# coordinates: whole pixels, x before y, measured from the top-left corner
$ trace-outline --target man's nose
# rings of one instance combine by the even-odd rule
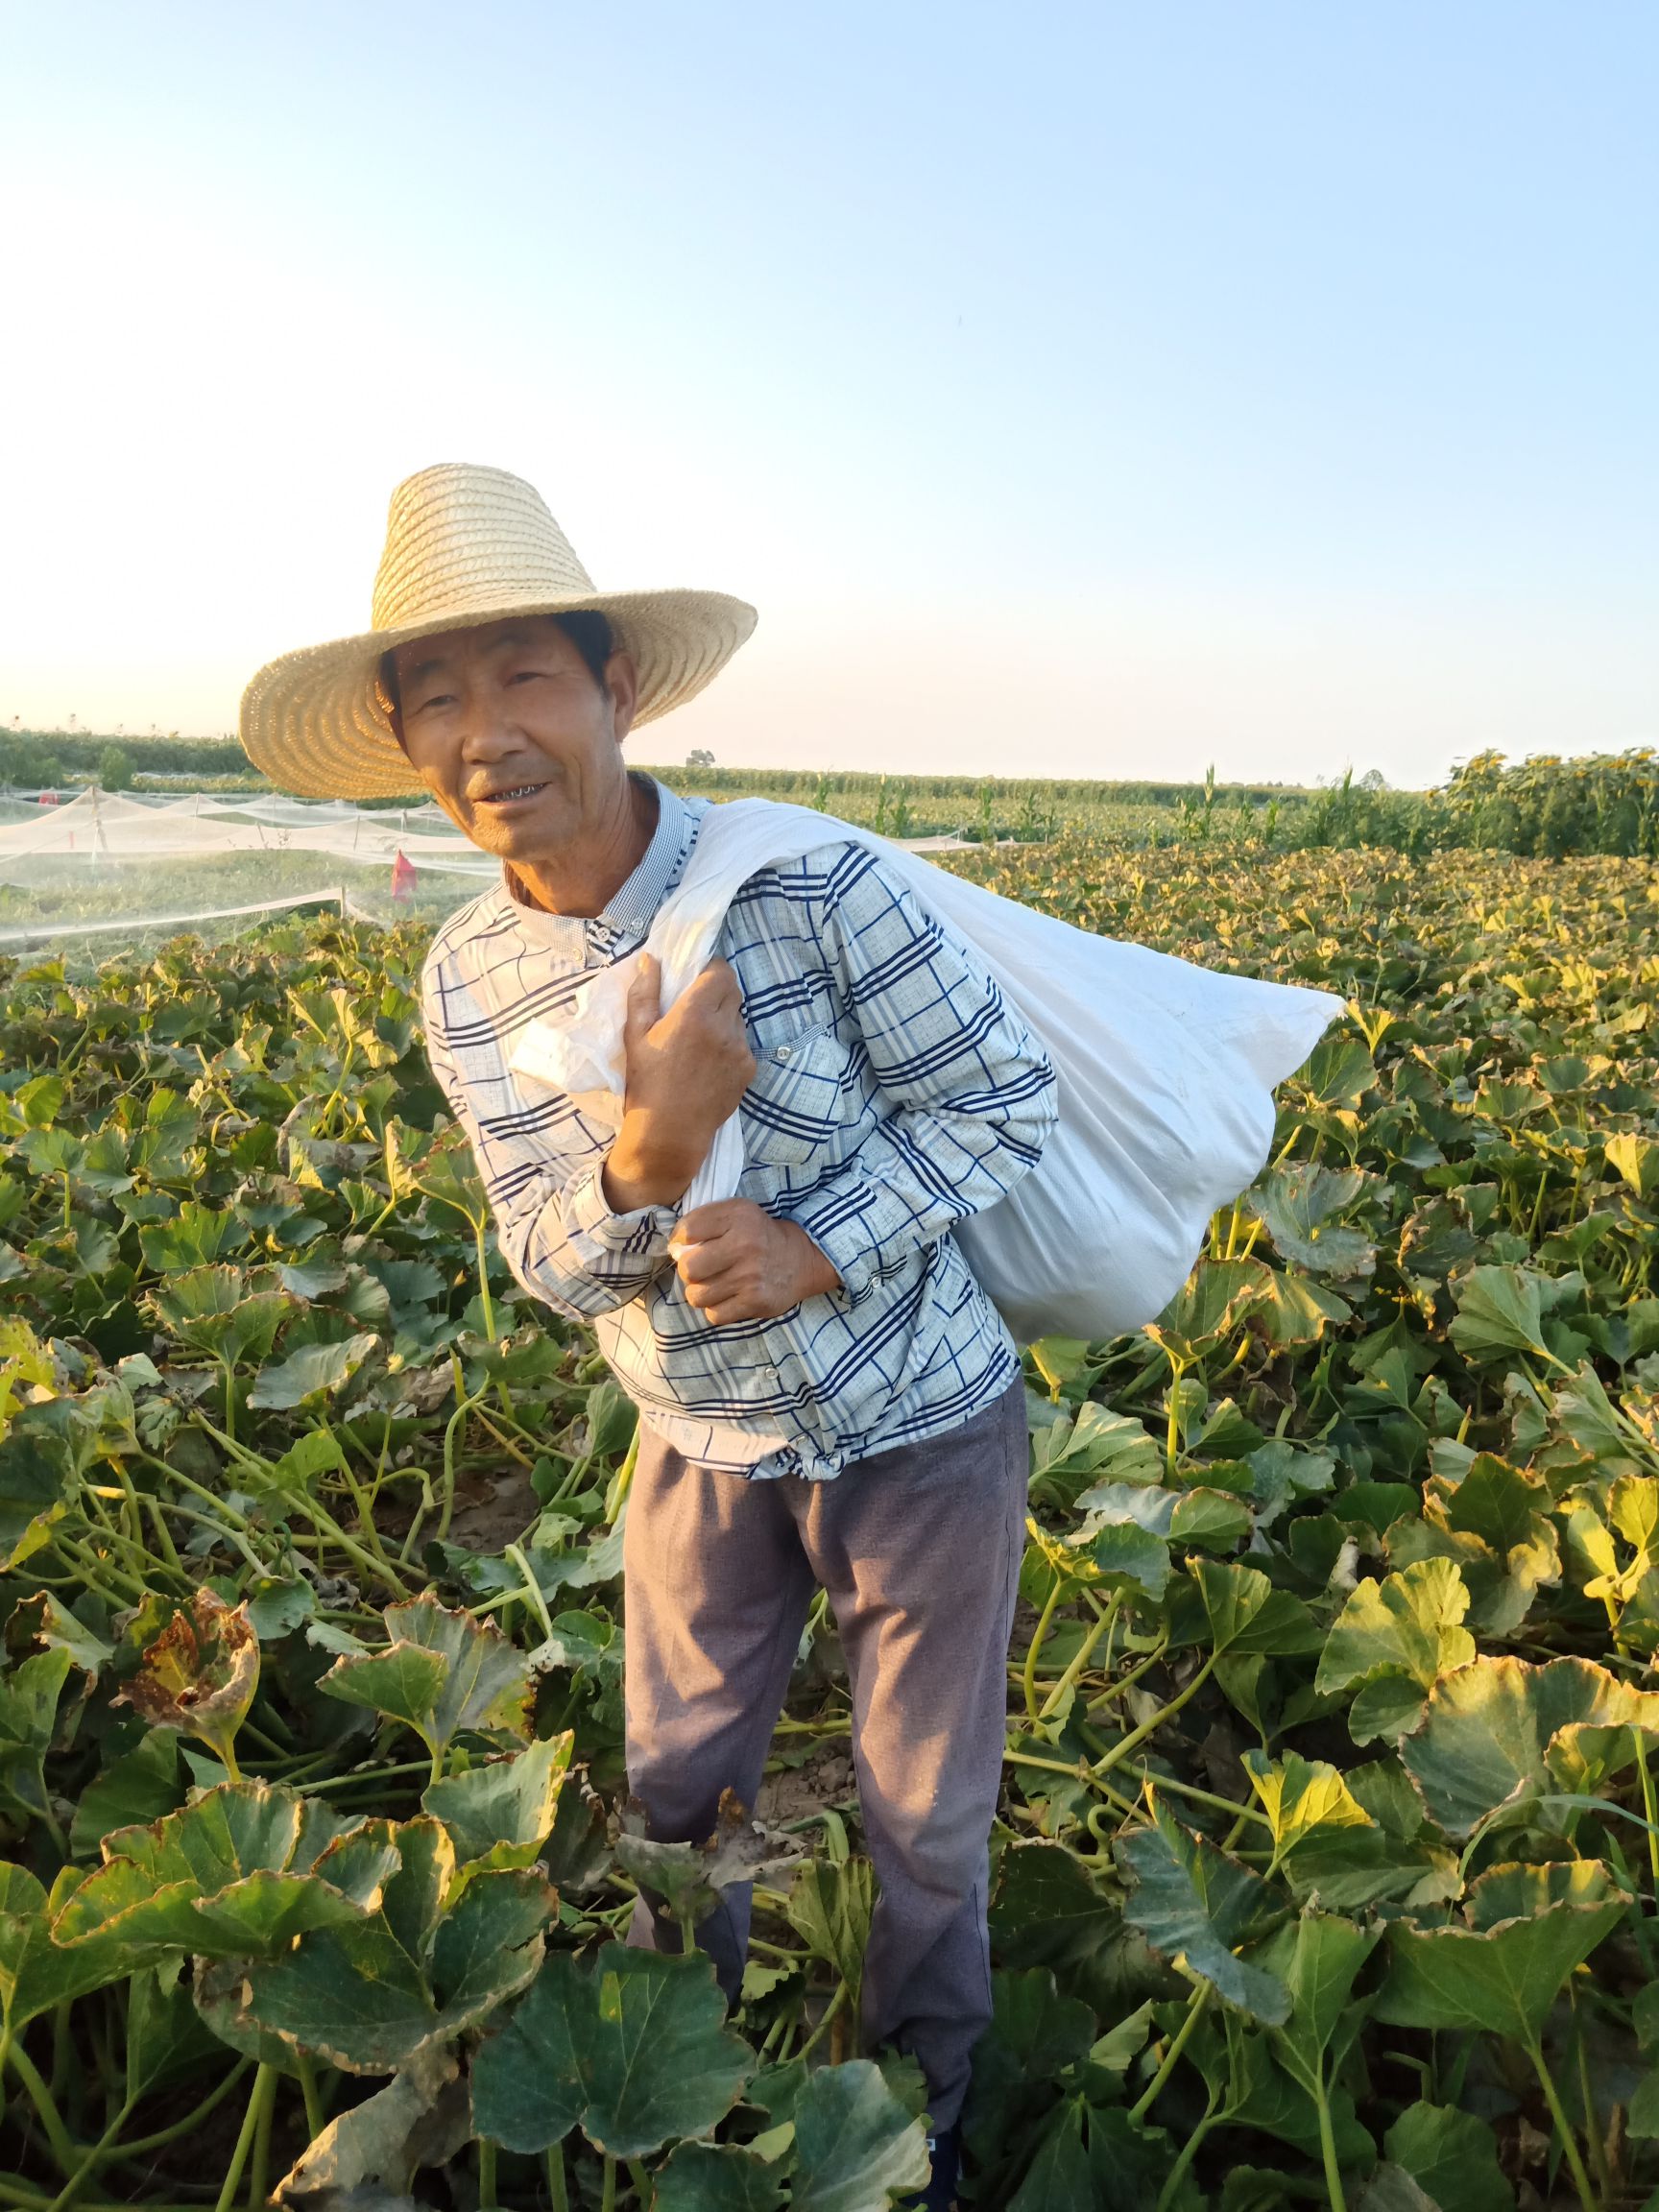
[[[516,740],[501,700],[485,692],[469,692],[462,697],[462,754],[467,758],[492,759],[512,747]]]

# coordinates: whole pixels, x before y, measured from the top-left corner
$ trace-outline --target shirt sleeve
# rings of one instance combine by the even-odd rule
[[[602,1185],[605,1152],[587,1152],[575,1160],[550,1150],[544,1131],[517,1132],[509,1115],[494,1119],[481,1113],[443,1036],[440,998],[428,975],[423,984],[427,1050],[432,1071],[470,1144],[494,1223],[497,1246],[514,1277],[528,1293],[571,1319],[588,1319],[614,1310],[644,1291],[668,1261],[667,1239],[680,1215],[678,1206],[650,1206],[620,1214],[610,1209]]]
[[[1056,1078],[1047,1055],[967,947],[942,927],[908,889],[864,848],[853,847],[850,859],[832,868],[821,921],[822,940],[890,1110],[844,1168],[788,1206],[788,1214],[836,1266],[847,1300],[855,1306],[919,1246],[939,1241],[955,1224],[1000,1200],[1035,1166],[1058,1117]]]

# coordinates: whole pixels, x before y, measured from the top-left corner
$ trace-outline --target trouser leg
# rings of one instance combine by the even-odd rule
[[[780,1484],[712,1471],[688,1461],[643,1425],[624,1533],[626,1754],[629,1781],[655,1839],[702,1842],[713,1832],[722,1791],[731,1789],[746,1806],[753,1807],[811,1596],[813,1578]],[[698,1944],[711,1956],[727,1997],[734,2001],[741,1984],[751,1908],[749,1886],[733,1886],[698,1930]],[[637,1947],[678,1950],[680,1935],[642,1899],[634,1913],[627,1940]]]
[[[1005,1737],[1007,1659],[1023,1542],[1028,1450],[1022,1382],[957,1431],[856,1463],[834,1481],[813,1486],[802,1518],[807,1556],[830,1596],[849,1667],[854,1704],[855,1767],[865,1832],[879,1888],[863,1979],[862,2026],[867,2048],[885,2043],[913,2053],[926,2077],[935,2128],[954,2125],[968,2085],[972,2049],[992,2015],[987,1909],[989,1834],[1000,1785]]]

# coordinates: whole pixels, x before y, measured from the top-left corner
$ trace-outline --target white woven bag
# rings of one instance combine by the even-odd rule
[[[1214,1212],[1249,1186],[1266,1160],[1275,1125],[1274,1086],[1300,1066],[1343,1004],[1333,994],[1214,972],[1135,944],[1094,935],[970,883],[869,832],[805,808],[745,799],[708,809],[681,882],[661,905],[643,950],[661,959],[665,1009],[711,958],[726,912],[739,886],[759,870],[844,838],[866,846],[946,928],[965,944],[1038,1037],[1057,1072],[1060,1118],[1038,1166],[995,1206],[961,1223],[953,1233],[979,1281],[1021,1342],[1053,1333],[1094,1339],[1139,1328],[1161,1312],[1190,1272]],[[526,1033],[513,1066],[618,1118],[623,1082],[622,1030],[627,992],[641,953],[594,974],[572,1020]],[[744,1162],[739,1118],[726,1121],[685,1201],[686,1207],[734,1196]]]

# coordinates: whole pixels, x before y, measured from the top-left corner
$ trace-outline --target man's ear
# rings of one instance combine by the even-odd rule
[[[637,676],[633,661],[626,652],[619,649],[613,652],[605,663],[601,684],[613,706],[614,733],[619,743],[625,738],[633,724],[637,702]]]

